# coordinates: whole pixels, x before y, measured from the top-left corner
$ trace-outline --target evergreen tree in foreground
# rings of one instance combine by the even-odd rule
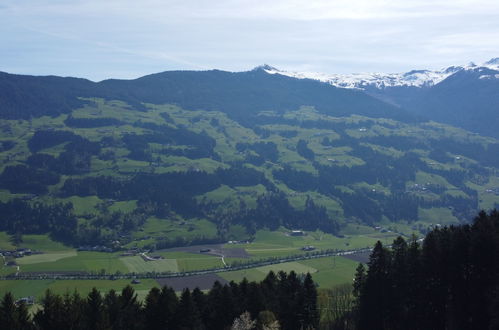
[[[435,229],[428,233],[422,246],[414,239],[407,243],[400,237],[395,240],[390,250],[383,247],[378,241],[371,254],[366,273],[360,264],[354,280],[353,293],[357,300],[356,317],[358,329],[448,329],[453,330],[498,329],[499,312],[498,303],[499,273],[499,212],[494,210],[488,214],[481,212],[470,225],[453,226]]]
[[[27,330],[88,330],[144,330],[165,329],[178,330],[187,329],[214,330],[235,328],[240,329],[279,329],[282,323],[284,329],[308,329],[317,328],[319,318],[317,306],[317,289],[309,273],[302,278],[293,272],[288,273],[280,272],[278,276],[271,271],[262,282],[249,282],[245,280],[239,283],[222,284],[217,281],[206,294],[197,288],[193,290],[184,289],[179,298],[171,287],[151,288],[143,303],[139,301],[133,288],[129,285],[119,292],[111,290],[103,295],[95,288],[90,291],[86,297],[81,297],[77,292],[60,295],[47,290],[41,301],[41,307],[31,320],[23,302],[16,303],[12,294],[7,292],[0,303],[0,329]]]

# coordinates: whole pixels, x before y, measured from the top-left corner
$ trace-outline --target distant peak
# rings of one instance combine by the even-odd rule
[[[487,65],[499,65],[499,57],[495,57],[497,58],[493,58],[486,62],[484,63]]]
[[[278,69],[267,64],[263,64],[263,65],[258,66],[253,69],[252,71],[256,71],[260,70],[267,71],[279,71]]]

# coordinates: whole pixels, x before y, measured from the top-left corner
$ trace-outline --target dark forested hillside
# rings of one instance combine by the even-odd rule
[[[313,106],[321,112],[334,116],[345,116],[353,113],[376,118],[391,118],[407,121],[414,121],[416,117],[409,114],[400,109],[369,96],[362,92],[336,88],[330,85],[311,80],[302,80],[276,75],[271,75],[260,69],[246,72],[234,73],[216,70],[208,71],[176,71],[159,73],[132,80],[107,80],[97,83],[82,79],[54,77],[40,77],[13,75],[0,73],[0,117],[10,119],[35,117],[68,113],[73,109],[85,103],[77,97],[100,97],[109,100],[123,100],[138,110],[145,110],[143,103],[162,104],[175,104],[185,109],[198,110],[214,110],[224,112],[246,125],[252,125],[251,119],[260,111],[272,110],[282,112],[296,109],[304,105]]]

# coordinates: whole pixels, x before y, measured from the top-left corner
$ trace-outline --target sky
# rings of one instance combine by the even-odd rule
[[[152,73],[170,70],[199,70],[218,69],[230,71],[245,71],[265,63],[283,70],[335,73],[384,72],[403,72],[415,69],[438,69],[452,65],[463,65],[470,62],[481,63],[499,55],[499,1],[494,0],[279,0],[22,0],[0,0],[0,71],[19,74],[76,76],[98,81],[108,78],[131,79]]]

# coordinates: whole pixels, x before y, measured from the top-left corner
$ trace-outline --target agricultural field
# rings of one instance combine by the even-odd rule
[[[313,279],[319,286],[319,288],[329,288],[336,285],[352,283],[353,278],[358,262],[342,257],[328,257],[323,258],[278,264],[231,272],[227,272],[219,273],[219,276],[229,281],[240,281],[241,278],[246,278],[250,281],[261,281],[271,270],[276,273],[280,271],[288,272],[292,270],[299,274],[311,273]]]
[[[158,280],[146,279],[141,279],[139,284],[133,286],[142,299],[149,289],[155,286],[168,285],[179,291],[186,287],[193,288],[197,286],[204,290],[210,288],[213,282],[217,280],[223,284],[232,281],[241,281],[244,277],[251,281],[260,281],[271,271],[276,273],[280,271],[294,271],[299,274],[311,273],[313,278],[318,284],[320,288],[326,288],[341,284],[351,283],[355,269],[358,263],[343,257],[329,257],[323,258],[258,267],[241,271],[221,272],[216,275],[212,274]],[[130,284],[130,280],[13,280],[1,280],[0,285],[0,296],[10,290],[16,297],[30,296],[41,297],[46,289],[62,294],[77,291],[83,295],[87,294],[94,287],[104,292],[111,290],[120,290],[125,286]]]
[[[152,255],[160,256],[164,259],[147,261],[141,256],[123,256],[119,253],[77,251],[52,241],[49,237],[42,235],[26,235],[27,245],[38,251],[45,249],[44,253],[31,255],[16,259],[20,273],[65,273],[69,272],[84,273],[117,273],[182,272],[218,268],[223,268],[222,255],[224,255],[226,263],[265,259],[270,257],[287,256],[304,253],[300,248],[305,245],[329,238],[312,233],[299,237],[290,237],[284,230],[280,232],[259,232],[253,243],[198,246],[170,249],[153,252]],[[197,283],[205,289],[210,287],[213,279],[221,281],[239,281],[245,277],[249,280],[261,280],[271,270],[275,272],[292,270],[300,274],[311,273],[322,287],[344,283],[351,277],[357,263],[341,257],[283,263],[259,267],[242,271],[220,272],[217,277],[205,276],[190,278],[161,280],[160,283],[168,283],[177,288],[181,288],[183,284],[192,287]],[[0,294],[6,290],[12,290],[18,295],[40,295],[47,287],[62,294],[64,285],[70,291],[77,287],[79,292],[87,292],[94,285],[104,290],[117,289],[130,281],[107,281],[85,280],[76,281],[32,280],[28,281],[18,280],[2,280],[0,286]],[[12,267],[2,267],[1,272],[5,275],[16,270]],[[36,283],[31,290],[24,290],[23,281],[29,284]],[[152,282],[143,282],[139,289],[144,292],[143,286]],[[206,247],[211,249],[207,252],[199,252]],[[8,241],[9,235],[3,233],[3,237]],[[323,249],[327,247],[326,243],[322,245]]]
[[[287,257],[305,254],[304,247],[313,246],[313,250],[351,250],[369,248],[378,240],[388,244],[400,234],[389,231],[384,232],[362,225],[351,225],[345,229],[344,237],[338,237],[318,231],[312,232],[303,231],[303,236],[291,236],[290,231],[283,228],[275,231],[261,230],[257,232],[253,241],[249,242],[236,242],[229,244],[217,244],[182,247],[152,251],[148,255],[161,256],[160,260],[147,260],[139,254],[126,256],[119,252],[110,253],[106,252],[79,251],[52,240],[46,235],[24,235],[19,247],[32,249],[41,253],[14,259],[17,266],[9,267],[3,265],[0,271],[4,275],[15,272],[24,273],[65,273],[70,272],[104,274],[124,273],[175,272],[185,272],[218,268],[222,268],[226,265],[245,263],[279,257]],[[0,232],[3,246],[10,248],[15,247],[11,243],[12,237],[4,232]],[[149,227],[152,233],[155,227]],[[444,215],[446,210],[439,210]]]
[[[128,272],[133,273],[161,272],[178,272],[177,260],[173,259],[165,259],[150,261],[146,261],[140,256],[132,256],[128,257],[123,257],[118,259],[127,267]]]

